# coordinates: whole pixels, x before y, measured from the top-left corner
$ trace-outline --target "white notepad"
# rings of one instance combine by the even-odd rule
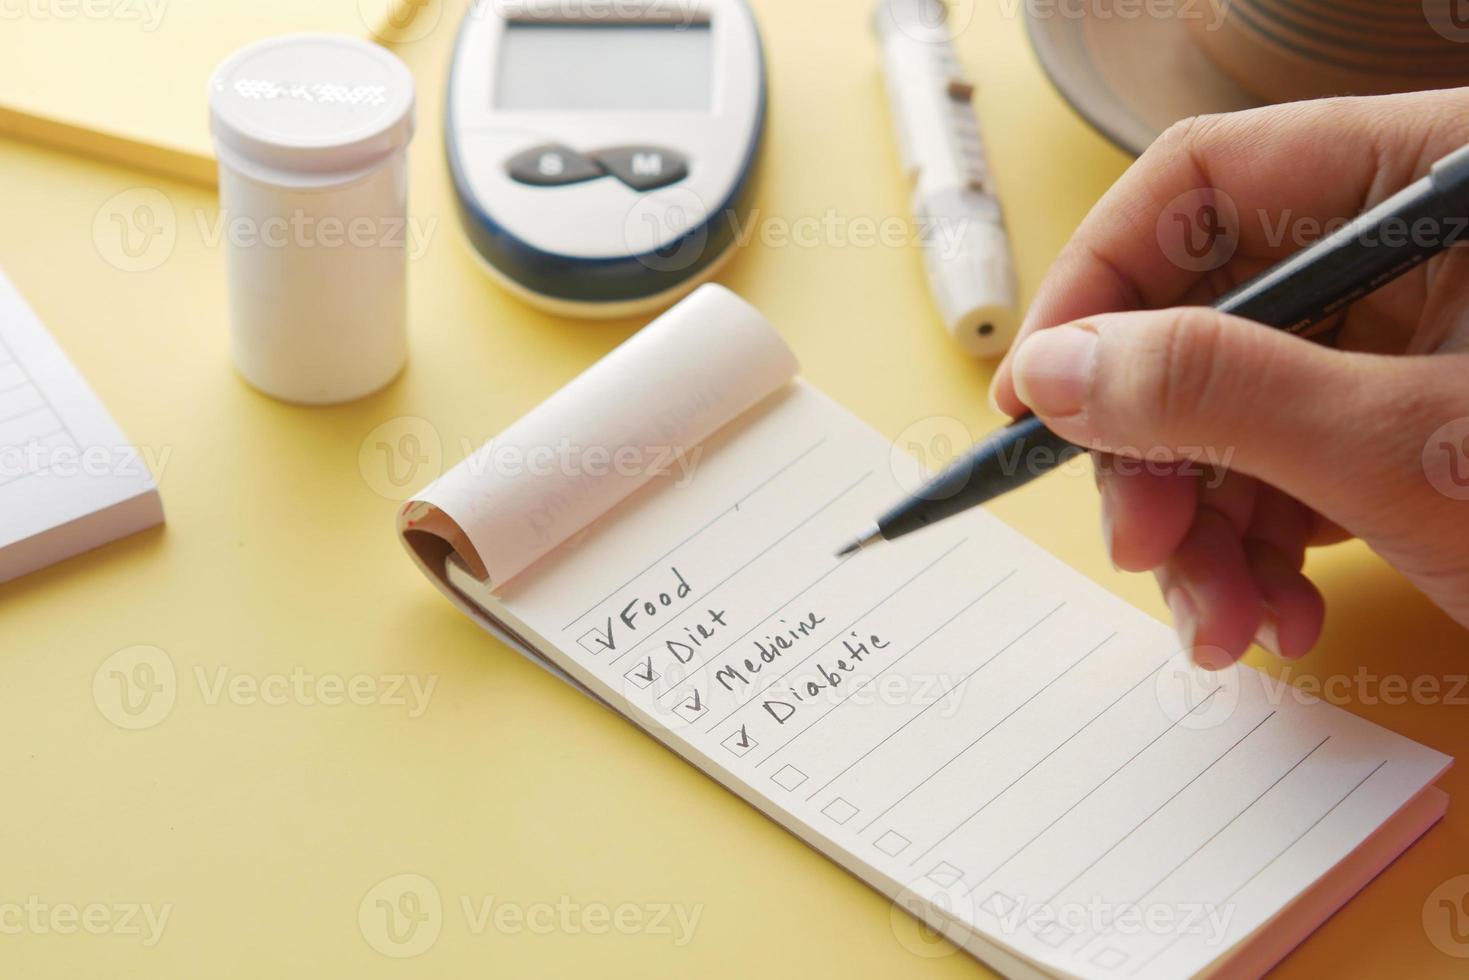
[[[1242,667],[1213,675],[1193,669],[1171,631],[1091,583],[979,509],[888,546],[837,560],[831,550],[922,477],[917,463],[796,375],[795,359],[759,314],[725,290],[706,285],[406,505],[399,526],[413,556],[459,607],[630,719],[737,794],[983,960],[1010,975],[1177,977],[1184,974],[1257,975],[1273,964],[1443,814],[1445,797],[1431,785],[1450,759]],[[664,464],[660,476],[611,462]]]
[[[162,505],[152,474],[88,385],[8,279],[0,273],[0,583],[164,521]]]

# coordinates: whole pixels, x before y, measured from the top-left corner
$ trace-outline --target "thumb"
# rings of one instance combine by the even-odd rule
[[[1403,502],[1429,489],[1420,461],[1424,443],[1437,427],[1466,411],[1449,403],[1464,369],[1458,357],[1393,357],[1342,352],[1203,307],[1102,315],[1033,334],[1016,352],[1013,369],[1018,397],[1060,435],[1085,446],[1133,457],[1191,459],[1241,472],[1270,483],[1362,537],[1393,532],[1383,522],[1402,517]]]

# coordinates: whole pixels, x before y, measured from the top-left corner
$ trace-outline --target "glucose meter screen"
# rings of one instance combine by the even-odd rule
[[[711,38],[708,24],[610,25],[599,26],[510,23],[504,32],[496,81],[495,107],[508,110],[571,111],[708,110],[711,97]]]

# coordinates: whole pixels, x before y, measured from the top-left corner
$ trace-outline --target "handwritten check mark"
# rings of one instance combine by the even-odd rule
[[[594,656],[599,655],[605,651],[611,651],[616,649],[613,634],[612,622],[609,616],[605,628],[593,627],[581,636],[577,642],[581,647]]]
[[[730,733],[721,744],[734,755],[744,756],[759,743],[749,734],[746,725],[742,724],[739,728]]]
[[[652,657],[650,656],[644,661],[633,665],[624,675],[627,681],[639,689],[648,689],[660,676],[653,666]]]
[[[678,703],[675,709],[675,713],[685,720],[691,722],[704,714],[707,710],[699,691],[695,687],[691,696]]]

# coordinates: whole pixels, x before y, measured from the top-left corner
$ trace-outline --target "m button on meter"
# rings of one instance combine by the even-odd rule
[[[669,149],[653,146],[624,146],[594,152],[593,156],[609,172],[634,190],[647,191],[663,187],[681,180],[688,176],[687,160],[680,154]]]
[[[559,186],[583,182],[601,177],[606,173],[597,163],[585,156],[564,146],[553,144],[547,144],[529,149],[513,156],[506,165],[511,178],[521,183],[537,186]]]

